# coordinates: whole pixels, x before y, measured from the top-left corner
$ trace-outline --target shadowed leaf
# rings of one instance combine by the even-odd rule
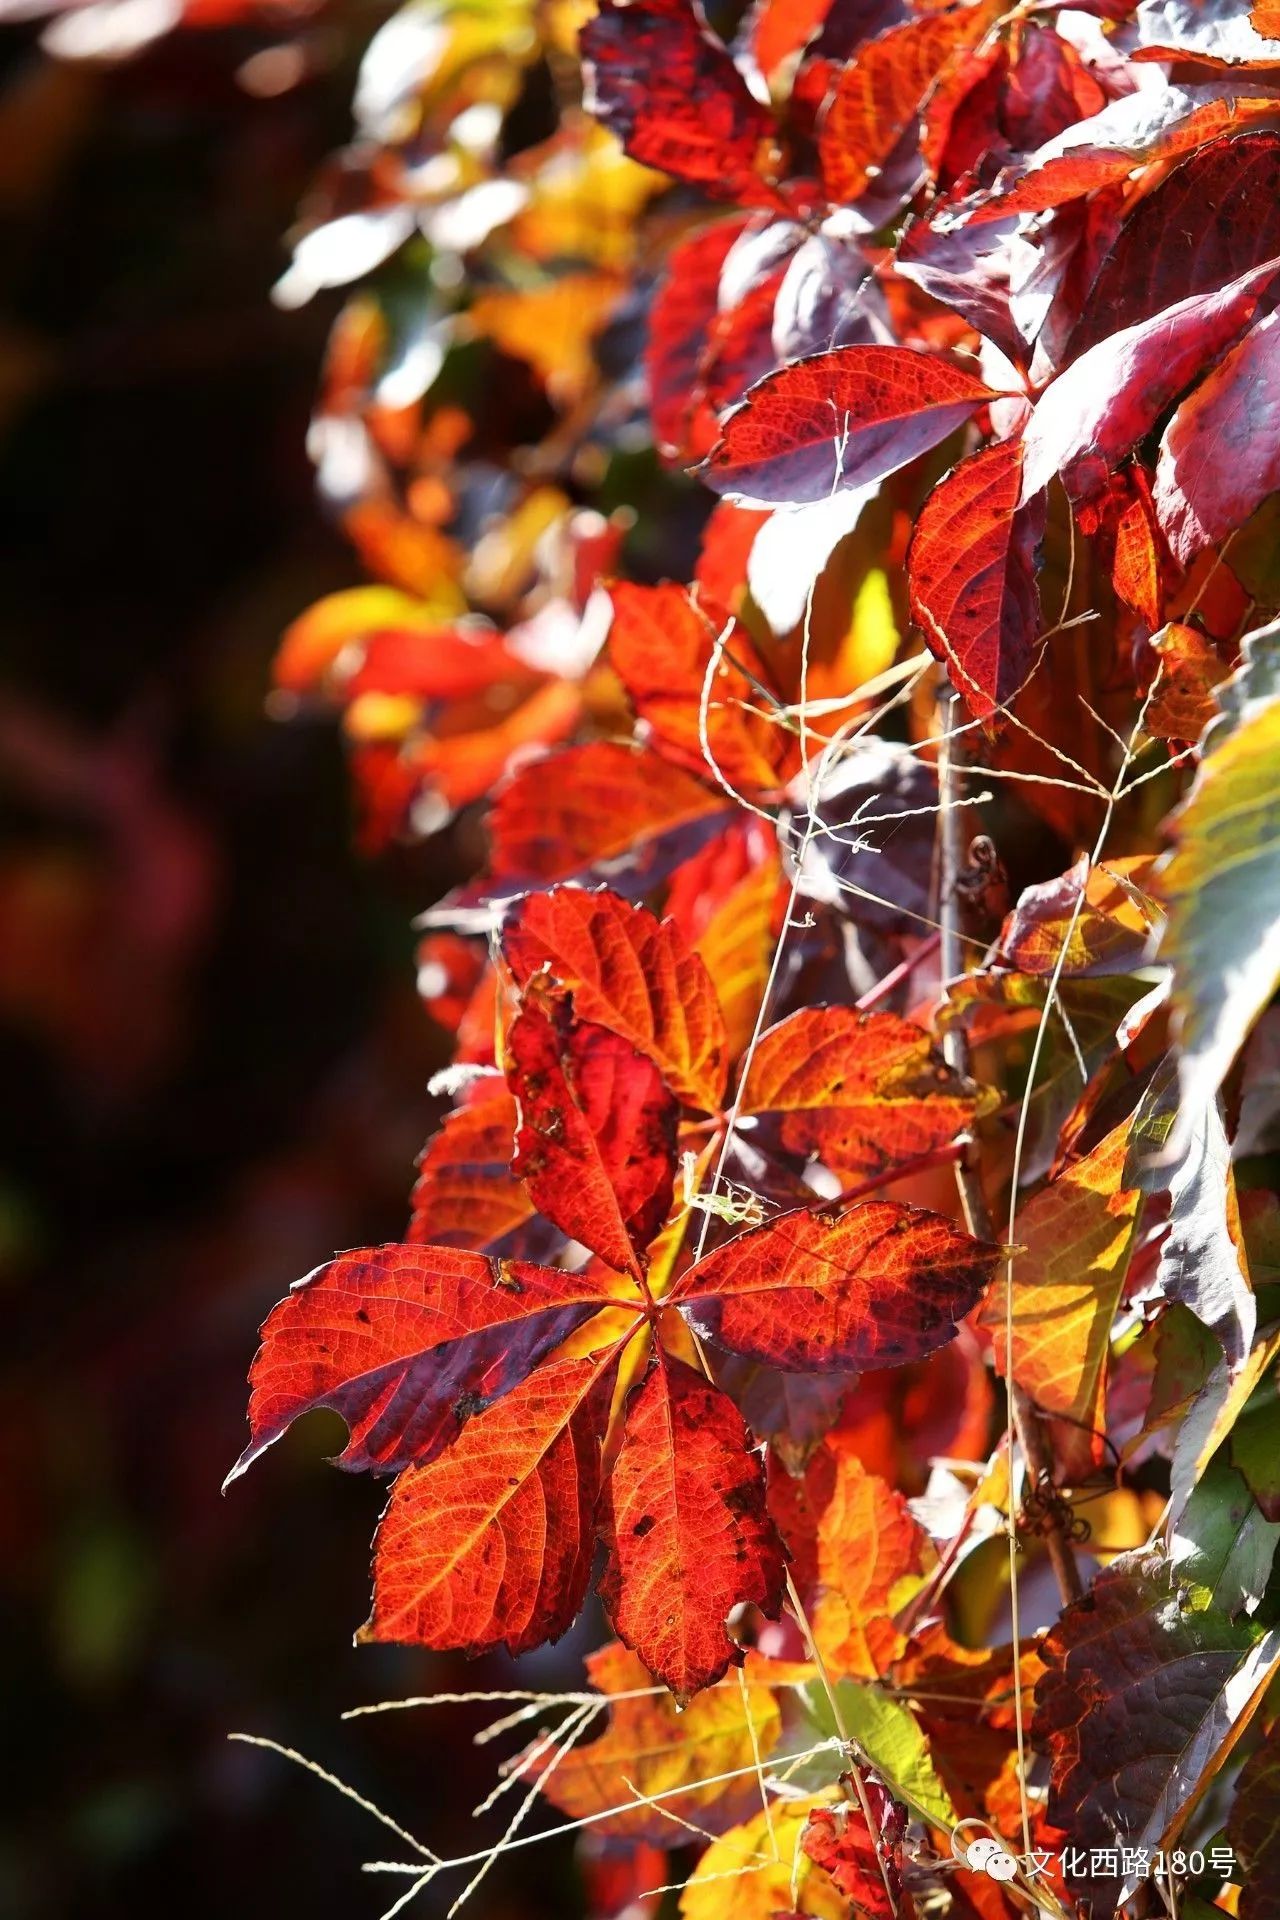
[[[1185,1609],[1178,1600],[1176,1579],[1157,1554],[1127,1554],[1100,1573],[1086,1597],[1067,1608],[1042,1645],[1047,1670],[1037,1686],[1033,1739],[1053,1757],[1047,1818],[1082,1850],[1157,1847],[1167,1839],[1207,1783],[1215,1765],[1246,1724],[1280,1656],[1280,1637],[1212,1610]],[[1094,1916],[1109,1914],[1125,1892],[1120,1873],[1088,1872],[1068,1883]]]
[[[268,1317],[250,1375],[250,1443],[230,1476],[237,1476],[302,1414],[316,1408],[330,1408],[346,1420],[350,1436],[338,1463],[351,1470],[392,1471],[449,1443],[477,1407],[511,1390],[551,1350],[609,1301],[592,1280],[519,1261],[508,1262],[449,1247],[391,1244],[342,1254],[299,1283]]]

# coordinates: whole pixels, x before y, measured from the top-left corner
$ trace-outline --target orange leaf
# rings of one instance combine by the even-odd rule
[[[821,124],[819,154],[824,184],[832,202],[855,202],[882,168],[956,54],[978,43],[1001,8],[988,2],[907,21],[861,46],[843,72]]]
[[[586,1595],[594,1544],[594,1519],[614,1357],[608,1354],[551,1363],[469,1423],[450,1449],[431,1463],[411,1468],[398,1479],[375,1539],[373,1612],[358,1641],[392,1641],[480,1652],[503,1644],[513,1655],[560,1635],[570,1626]]]
[[[674,877],[667,898],[667,914],[705,964],[715,986],[725,1022],[729,1059],[737,1059],[745,1051],[754,1030],[772,961],[780,904],[781,872],[774,833],[762,822],[753,819],[739,822],[683,863]]]
[[[631,870],[666,872],[726,822],[727,800],[656,755],[611,742],[596,741],[522,767],[501,790],[491,812],[492,868],[506,881],[549,881],[589,874],[598,864],[624,857]]]
[[[1142,1195],[1121,1185],[1129,1132],[1125,1122],[1088,1154],[1025,1204],[1018,1217],[1017,1234],[1020,1247],[1013,1261],[1013,1377],[1043,1411],[1063,1421],[1061,1457],[1065,1473],[1077,1476],[1103,1457],[1104,1397],[1111,1331],[1129,1263]],[[1009,1374],[1004,1287],[996,1286],[983,1309],[980,1323],[991,1332],[999,1371]]]
[[[763,1471],[759,1455],[748,1451],[747,1429],[728,1397],[682,1362],[663,1355],[628,1401],[622,1441],[606,1489],[601,1526],[608,1557],[599,1590],[616,1632],[682,1702],[713,1683],[744,1656],[724,1625],[736,1605],[752,1601],[772,1618],[780,1611],[784,1578],[782,1549],[766,1512]]]
[[[669,1815],[722,1829],[745,1817],[758,1802],[758,1786],[753,1774],[735,1781],[716,1777],[751,1770],[756,1754],[766,1758],[781,1736],[781,1718],[776,1697],[767,1685],[752,1678],[753,1658],[748,1656],[746,1685],[730,1681],[700,1693],[682,1712],[658,1687],[637,1657],[615,1641],[587,1657],[587,1673],[592,1686],[610,1699],[608,1728],[590,1744],[577,1746],[544,1781],[545,1797],[569,1818],[586,1819],[641,1795],[662,1797],[658,1808],[642,1807],[595,1822],[598,1831],[631,1841],[669,1842],[674,1837]]]
[[[739,1104],[745,1113],[781,1115],[780,1140],[787,1152],[820,1157],[830,1169],[842,1175],[875,1174],[943,1146],[971,1126],[979,1109],[979,1089],[946,1066],[924,1030],[890,1012],[862,1013],[847,1007],[803,1008],[765,1033],[756,1049]]]
[[[1214,646],[1197,628],[1173,622],[1153,636],[1152,645],[1159,657],[1159,679],[1146,711],[1145,729],[1153,738],[1183,742],[1196,742],[1219,711],[1213,692],[1228,676],[1228,670]]]
[[[700,1337],[758,1361],[792,1370],[821,1372],[887,1366],[922,1356],[954,1336],[958,1319],[971,1310],[996,1267],[999,1249],[971,1237],[943,1215],[891,1202],[869,1202],[840,1215],[796,1208],[740,1235],[701,1260],[682,1277],[670,1295]]]
[[[818,1448],[800,1481],[776,1474],[770,1484],[770,1509],[794,1558],[796,1580],[805,1599],[818,1646],[832,1672],[851,1677],[881,1677],[906,1642],[891,1617],[917,1587],[933,1555],[927,1537],[912,1516],[903,1497],[878,1476],[866,1470],[854,1452],[835,1433]]]
[[[514,978],[523,988],[540,975],[559,993],[572,996],[573,1012],[622,1036],[656,1065],[668,1086],[689,1104],[714,1112],[722,1095],[726,1073],[724,1025],[714,987],[703,961],[689,950],[675,925],[609,892],[562,887],[528,897],[504,931],[503,950]]]
[[[610,590],[615,613],[609,639],[609,656],[629,695],[638,719],[647,726],[658,746],[695,771],[712,772],[702,741],[704,697],[706,742],[713,764],[732,788],[752,794],[776,792],[798,768],[799,758],[792,734],[759,711],[768,704],[760,686],[772,693],[771,676],[744,627],[713,603],[698,604],[686,588],[670,583],[648,588],[619,581]]]
[[[412,1198],[413,1214],[407,1238],[411,1242],[463,1247],[536,1259],[547,1258],[556,1248],[559,1236],[551,1235],[551,1246],[537,1244],[548,1239],[545,1227],[539,1235],[535,1206],[522,1183],[511,1171],[517,1115],[516,1103],[497,1079],[483,1083],[490,1092],[448,1115],[423,1152]]]

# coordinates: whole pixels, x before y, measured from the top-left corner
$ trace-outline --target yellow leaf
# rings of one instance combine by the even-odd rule
[[[1091,1435],[1102,1428],[1107,1356],[1112,1326],[1128,1266],[1141,1196],[1138,1190],[1121,1186],[1129,1129],[1123,1124],[1037,1195],[1020,1212],[1017,1228],[1018,1250],[1013,1259],[1013,1377],[1043,1411],[1071,1424],[1061,1436],[1070,1471],[1075,1472],[1095,1459]],[[981,1312],[981,1323],[993,1333],[998,1370],[1010,1373],[1006,1342],[1005,1286],[998,1275]]]
[[[808,1816],[817,1807],[831,1804],[827,1796],[812,1796],[776,1803],[770,1808],[771,1821],[762,1810],[752,1819],[723,1835],[707,1849],[681,1895],[680,1910],[683,1920],[772,1920],[777,1913],[812,1916],[812,1920],[847,1920],[850,1907],[826,1873],[805,1856],[799,1844]]]
[[[710,1818],[720,1824],[759,1802],[754,1755],[767,1756],[781,1736],[781,1718],[774,1692],[754,1679],[749,1662],[744,1683],[736,1673],[693,1698],[687,1708],[679,1712],[670,1694],[658,1687],[635,1655],[615,1641],[588,1658],[590,1682],[603,1694],[613,1696],[607,1729],[599,1738],[572,1751],[546,1779],[543,1790],[550,1802],[571,1818],[584,1818],[644,1796],[663,1796],[654,1807],[641,1806],[594,1823],[597,1831],[666,1845],[679,1843],[682,1831],[669,1814],[699,1824]],[[725,1782],[716,1778],[727,1773],[741,1776]]]

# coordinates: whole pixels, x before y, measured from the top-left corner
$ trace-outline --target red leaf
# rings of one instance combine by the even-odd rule
[[[1218,138],[1195,152],[1135,206],[1102,264],[1069,341],[1072,358],[1107,337],[1195,294],[1215,290],[1280,253],[1280,133],[1267,129]]]
[[[919,514],[908,557],[908,577],[912,618],[922,630],[933,654],[948,666],[952,682],[976,718],[985,719],[1013,698],[1031,674],[1041,627],[1041,609],[1035,579],[1035,551],[1044,529],[1044,504],[1039,498],[1022,505],[1023,451],[1020,441],[1011,438],[972,454],[938,485]]]
[[[957,1321],[971,1310],[993,1274],[1000,1250],[969,1236],[943,1215],[891,1202],[870,1202],[841,1215],[798,1208],[740,1235],[701,1260],[683,1276],[669,1296],[701,1337],[758,1361],[792,1370],[834,1371],[888,1366],[920,1357],[954,1337]]]
[[[997,395],[974,375],[938,357],[897,346],[848,346],[798,361],[761,380],[722,421],[722,437],[700,471],[712,489],[734,496],[778,504],[813,502],[828,497],[837,486],[865,486],[897,470],[934,446]]]
[[[411,1468],[398,1479],[375,1539],[373,1612],[357,1638],[362,1643],[391,1641],[478,1653],[504,1644],[512,1655],[560,1636],[573,1621],[586,1595],[594,1546],[594,1519],[600,1481],[601,1449],[616,1359],[609,1354],[552,1362],[472,1421],[449,1450],[428,1464]]]
[[[770,509],[741,508],[726,499],[716,503],[703,530],[702,543],[694,578],[708,599],[731,608],[736,607],[745,588],[749,556],[757,534],[770,517]]]
[[[548,1236],[523,1185],[511,1172],[517,1112],[514,1100],[497,1079],[483,1083],[494,1092],[449,1114],[424,1151],[412,1198],[413,1214],[407,1238],[410,1242],[462,1247],[526,1258],[548,1258],[556,1250],[558,1235]]]
[[[596,741],[526,765],[503,786],[490,814],[491,868],[506,882],[548,881],[587,876],[602,863],[619,863],[651,884],[724,825],[729,808],[726,798],[654,754],[609,741]]]
[[[747,226],[747,220],[739,216],[700,229],[671,250],[664,275],[651,307],[645,361],[652,431],[659,451],[669,462],[703,457],[715,436],[714,421],[706,407],[701,371],[707,338],[717,320],[721,275],[726,257]]]
[[[1135,464],[1130,475],[1131,498],[1118,519],[1115,529],[1112,579],[1116,595],[1153,630],[1160,625],[1163,607],[1162,564],[1149,476],[1145,468]]]
[[[527,1001],[507,1035],[508,1081],[520,1107],[514,1168],[544,1216],[619,1271],[639,1279],[644,1269],[644,1252],[670,1208],[675,1168],[678,1106],[655,1065],[619,1035],[585,1020],[571,1024],[566,1009],[558,1008],[554,1017]]]
[[[828,1874],[858,1915],[870,1920],[892,1920],[902,1889],[902,1842],[906,1828],[906,1813],[878,1781],[866,1781],[864,1789],[878,1831],[874,1837],[860,1808],[814,1808],[801,1837],[804,1853]]]
[[[705,962],[714,984],[724,1018],[730,1059],[740,1057],[754,1030],[771,964],[778,921],[785,909],[779,898],[781,879],[776,838],[763,822],[750,818],[733,826],[682,865],[672,882],[667,901],[668,915]]]
[[[1151,427],[1161,412],[1213,359],[1240,336],[1280,268],[1278,258],[1250,271],[1224,288],[1192,297],[1095,345],[1050,384],[1036,406],[1024,436],[1023,500],[1030,498],[1059,473],[1072,497],[1087,497],[1104,486],[1107,475]]]
[[[572,998],[576,1014],[613,1030],[653,1062],[669,1086],[688,1103],[714,1112],[723,1092],[726,1072],[724,1026],[715,990],[702,959],[690,951],[675,926],[609,892],[559,888],[528,898],[503,934],[504,953],[516,981],[524,987],[540,972]]]
[[[780,1609],[784,1578],[782,1549],[766,1513],[763,1469],[759,1455],[750,1451],[746,1426],[726,1395],[682,1362],[663,1354],[628,1400],[623,1438],[605,1492],[601,1526],[608,1557],[599,1590],[614,1628],[656,1676],[682,1700],[712,1684],[743,1656],[724,1624],[735,1606],[750,1601],[774,1618]]]
[[[702,744],[704,688],[707,692],[705,732],[713,762],[733,790],[754,794],[776,792],[798,769],[799,759],[792,734],[761,714],[760,684],[772,691],[770,670],[760,658],[747,631],[717,606],[695,602],[686,588],[671,583],[650,587],[618,582],[610,589],[614,612],[608,653],[640,720],[647,725],[657,745],[694,770],[709,770]],[[707,688],[708,673],[716,646],[720,645],[719,665]]]
[[[977,1088],[947,1068],[922,1029],[889,1012],[862,1013],[847,1007],[803,1008],[764,1033],[757,1047],[738,1103],[744,1113],[781,1115],[780,1139],[787,1151],[819,1158],[841,1175],[874,1174],[943,1146],[972,1124],[978,1105]]]
[[[1083,120],[1001,175],[994,188],[955,208],[976,222],[1003,219],[1017,212],[1049,210],[1111,184],[1125,181],[1139,165],[1169,160],[1275,112],[1276,99],[1265,95],[1242,97],[1237,86],[1227,82],[1191,87],[1170,86],[1125,94],[1088,120]]]
[[[832,5],[832,0],[765,0],[763,7],[757,7],[751,23],[751,44],[755,59],[763,75],[768,79],[789,58],[804,48],[820,26]]]
[[[584,65],[587,108],[611,130],[634,159],[702,187],[718,197],[765,205],[776,203],[777,195],[761,178],[760,161],[767,158],[776,131],[768,111],[752,96],[723,44],[708,32],[690,0],[603,0],[599,12],[581,31],[580,50]]]
[[[1176,558],[1185,566],[1205,547],[1217,543],[1241,526],[1268,495],[1280,488],[1280,315],[1272,314],[1255,325],[1178,409],[1161,439],[1153,502],[1159,523]]]
[[[301,1415],[317,1408],[330,1408],[345,1419],[350,1435],[338,1463],[350,1470],[393,1471],[449,1443],[477,1407],[508,1392],[552,1350],[610,1300],[592,1280],[524,1262],[506,1262],[454,1248],[391,1244],[342,1254],[296,1285],[268,1316],[250,1373],[250,1442],[228,1478],[236,1478]]]
[[[922,105],[954,57],[979,41],[1001,8],[990,0],[980,4],[927,15],[894,28],[862,46],[842,74],[821,123],[818,154],[828,196],[833,202],[854,203],[882,168],[909,127],[918,120]]]

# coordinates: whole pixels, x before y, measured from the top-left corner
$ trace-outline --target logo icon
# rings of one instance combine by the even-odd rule
[[[1018,1861],[1001,1844],[997,1839],[989,1835],[980,1835],[968,1845],[964,1857],[967,1865],[976,1872],[983,1872],[992,1879],[999,1882],[1008,1882],[1014,1879],[1018,1871]]]

